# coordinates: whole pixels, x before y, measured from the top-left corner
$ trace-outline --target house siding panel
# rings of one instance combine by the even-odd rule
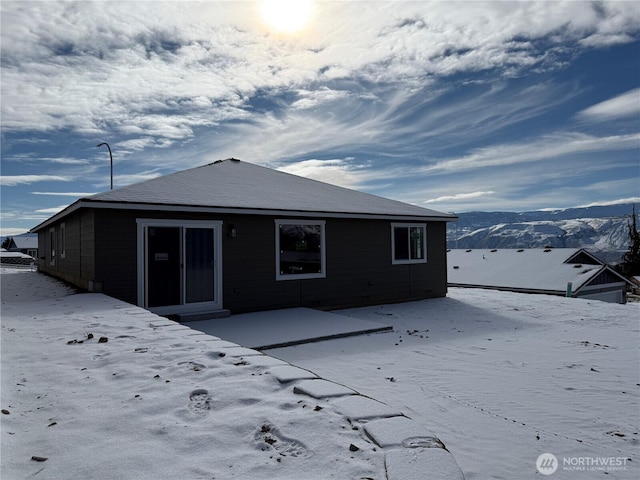
[[[67,235],[76,230],[82,233],[81,240],[67,243],[67,257],[81,258],[69,264],[86,289],[90,280],[92,289],[131,303],[137,303],[138,274],[137,269],[137,219],[144,218],[222,221],[223,306],[234,313],[303,306],[328,309],[413,300],[446,295],[445,222],[427,223],[427,263],[392,265],[391,220],[367,220],[308,217],[303,219],[325,221],[326,277],[315,279],[276,280],[275,219],[290,219],[294,222],[301,217],[199,213],[95,209],[81,209],[77,222],[65,217]],[[234,239],[229,234],[229,225],[234,225],[236,232]],[[47,230],[39,233],[46,238]]]
[[[96,290],[130,303],[136,303],[137,299],[137,237],[136,216],[129,212],[125,215],[120,212],[112,210],[96,210],[96,238],[95,242],[96,248],[96,273],[95,278]]]
[[[66,217],[63,222],[57,222],[46,229],[38,232],[39,252],[39,258],[38,267],[39,271],[52,275],[83,289],[90,289],[90,283],[93,278],[94,270],[93,242],[94,222],[94,215],[92,211],[73,212]],[[55,229],[56,254],[55,262],[52,263],[50,253],[51,249],[49,229]],[[63,242],[62,234],[64,234],[64,256],[60,253]],[[64,223],[64,229],[60,226]]]

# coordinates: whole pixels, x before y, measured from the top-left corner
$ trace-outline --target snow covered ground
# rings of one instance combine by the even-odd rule
[[[10,480],[29,478],[64,480],[253,479],[385,479],[385,455],[327,401],[295,393],[291,384],[279,380],[310,374],[265,355],[204,334],[100,294],[67,295],[72,291],[38,272],[1,269],[2,295],[1,461],[0,478]],[[33,302],[33,296],[49,298]]]
[[[295,394],[274,378],[273,369],[284,365],[269,356],[251,354],[230,344],[161,319],[141,309],[94,294],[75,295],[55,281],[34,272],[2,269],[2,431],[2,478],[111,478],[384,479],[384,455],[326,401]],[[265,353],[352,388],[406,414],[445,443],[469,479],[543,479],[535,466],[542,453],[554,454],[559,464],[551,479],[634,478],[640,477],[640,304],[621,305],[582,300],[469,289],[452,289],[448,298],[339,311],[343,315],[392,324],[395,331],[270,350]],[[33,288],[43,299],[33,302]]]
[[[536,467],[537,458],[544,453],[554,454],[560,465],[551,478],[584,480],[595,478],[639,479],[640,472],[640,303],[621,305],[595,301],[472,289],[450,289],[448,298],[339,311],[343,314],[365,319],[381,319],[395,326],[394,333],[347,338],[268,351],[271,355],[311,370],[324,378],[342,383],[386,403],[427,426],[441,439],[453,454],[468,479],[525,479],[542,478]],[[592,464],[613,463],[613,468]]]

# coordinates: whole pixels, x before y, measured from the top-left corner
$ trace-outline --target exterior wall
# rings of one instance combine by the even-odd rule
[[[137,301],[137,235],[136,218],[145,215],[137,214],[133,212],[126,211],[95,209],[96,220],[95,251],[95,273],[96,290],[135,305]]]
[[[83,209],[80,214],[64,218],[67,238],[66,261],[53,268],[48,266],[48,257],[43,270],[92,291],[99,291],[133,304],[137,302],[137,218],[200,220],[218,220],[223,222],[222,250],[223,286],[223,307],[235,313],[302,306],[326,309],[413,300],[446,295],[446,253],[445,222],[427,223],[427,263],[392,265],[391,220],[362,220],[309,217],[305,219],[326,221],[326,278],[310,279],[276,280],[275,219],[301,219],[301,217],[244,215],[214,215],[176,212]],[[41,257],[49,250],[47,228],[40,232]],[[237,235],[232,239],[228,232],[232,223]]]
[[[406,301],[446,295],[446,261],[445,222],[429,223],[427,229],[427,264],[392,265],[391,238],[391,221],[339,219],[326,219],[326,278],[276,281],[275,218],[270,217],[248,216],[222,220],[234,225],[237,231],[236,238],[223,237],[224,307],[236,312],[303,306],[328,309],[343,307]]]
[[[91,290],[95,272],[94,255],[94,215],[92,211],[85,210],[68,215],[62,220],[38,232],[39,255],[38,260],[38,269],[43,272],[52,275],[83,289]],[[51,237],[50,232],[54,230],[55,254],[53,260],[51,254]]]
[[[613,283],[605,284],[599,283],[581,288],[575,295],[578,298],[604,301],[612,303],[619,303],[623,304],[627,302],[626,293],[626,285],[622,281],[617,283]]]

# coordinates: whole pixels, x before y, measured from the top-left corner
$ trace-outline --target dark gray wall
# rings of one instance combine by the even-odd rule
[[[39,250],[38,267],[40,271],[58,277],[83,289],[90,289],[89,282],[95,278],[95,253],[94,236],[95,230],[94,211],[84,209],[67,215],[64,219],[38,232],[38,240]],[[55,263],[51,264],[51,256],[50,233],[51,228],[55,229],[56,253]],[[63,256],[61,250],[64,241],[65,251]],[[64,230],[61,228],[64,223]]]
[[[314,220],[326,220],[326,278],[276,281],[275,218],[289,218],[284,215],[275,217],[252,215],[224,215],[96,209],[85,209],[65,219],[67,239],[67,261],[51,268],[46,259],[44,270],[84,288],[88,287],[134,304],[137,300],[137,218],[150,218],[223,221],[223,305],[233,313],[302,306],[330,309],[335,308],[406,301],[446,295],[446,251],[444,222],[427,222],[427,264],[392,265],[391,220],[324,219],[319,217],[308,217]],[[235,225],[237,236],[231,239],[227,234],[228,224]],[[40,245],[47,245],[48,229],[41,231]]]

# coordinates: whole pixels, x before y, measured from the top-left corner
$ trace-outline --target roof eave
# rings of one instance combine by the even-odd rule
[[[220,207],[189,205],[165,204],[126,202],[112,202],[98,201],[85,198],[77,201],[30,230],[30,232],[37,232],[81,208],[154,211],[165,211],[201,213],[236,214],[253,215],[276,216],[280,215],[289,216],[340,218],[383,220],[397,220],[431,222],[447,222],[457,220],[457,216],[448,214],[435,216],[406,214],[367,213],[295,210],[269,209],[234,207]]]
[[[65,208],[39,224],[28,231],[28,233],[36,233],[70,214],[82,207],[82,201],[84,200],[80,199]]]

